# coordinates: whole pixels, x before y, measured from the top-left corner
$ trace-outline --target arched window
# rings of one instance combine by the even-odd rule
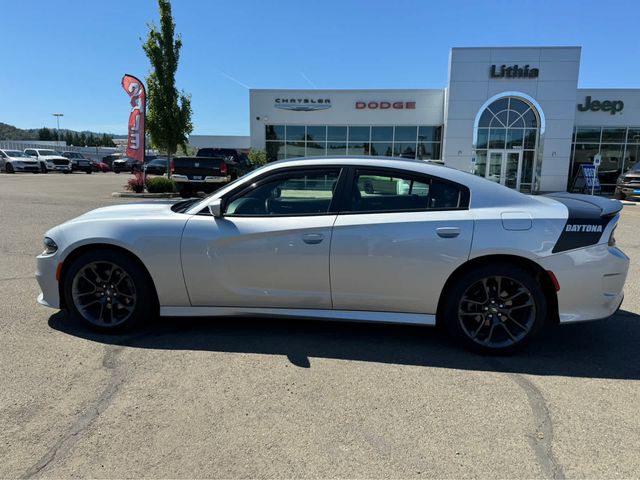
[[[485,167],[489,150],[517,150],[522,152],[521,190],[530,190],[533,174],[533,168],[540,127],[539,114],[531,104],[517,97],[504,97],[496,100],[486,107],[482,112],[478,121],[475,149],[476,157],[476,174],[485,175]]]

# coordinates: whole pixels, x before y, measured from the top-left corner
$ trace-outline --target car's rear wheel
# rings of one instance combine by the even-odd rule
[[[147,318],[155,316],[157,311],[153,288],[144,270],[133,260],[127,256],[110,250],[97,250],[82,254],[73,261],[65,275],[64,292],[66,303],[73,317],[82,321],[95,330],[107,333],[117,333],[130,330]]]
[[[14,167],[13,167],[11,163],[6,163],[5,165],[5,169],[6,173],[11,174],[15,173]]]
[[[479,267],[462,274],[455,282],[447,297],[443,312],[445,325],[450,334],[469,348],[480,353],[509,353],[524,347],[537,334],[544,323],[546,315],[546,301],[540,284],[528,271],[518,266],[505,264]]]

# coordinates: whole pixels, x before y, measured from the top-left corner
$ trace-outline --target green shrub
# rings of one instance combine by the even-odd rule
[[[175,185],[174,181],[166,177],[158,176],[159,177],[148,178],[146,182],[146,188],[149,193],[170,193],[175,191]]]
[[[248,158],[250,163],[254,168],[258,168],[267,164],[268,163],[266,151],[257,149],[252,149],[249,151]]]

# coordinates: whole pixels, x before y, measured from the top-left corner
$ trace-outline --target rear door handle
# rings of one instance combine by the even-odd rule
[[[321,243],[324,237],[322,234],[316,233],[311,233],[307,234],[304,234],[302,238],[305,243],[310,244],[317,244]]]
[[[436,229],[436,231],[437,235],[443,238],[454,238],[460,235],[460,228],[458,227],[441,227]]]

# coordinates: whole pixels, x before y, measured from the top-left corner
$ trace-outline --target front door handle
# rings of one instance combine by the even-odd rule
[[[324,237],[322,234],[316,233],[311,233],[307,234],[304,234],[302,238],[305,243],[310,244],[317,244],[321,243]]]
[[[454,238],[460,235],[460,228],[458,227],[441,227],[436,229],[436,231],[437,235],[443,238]]]

